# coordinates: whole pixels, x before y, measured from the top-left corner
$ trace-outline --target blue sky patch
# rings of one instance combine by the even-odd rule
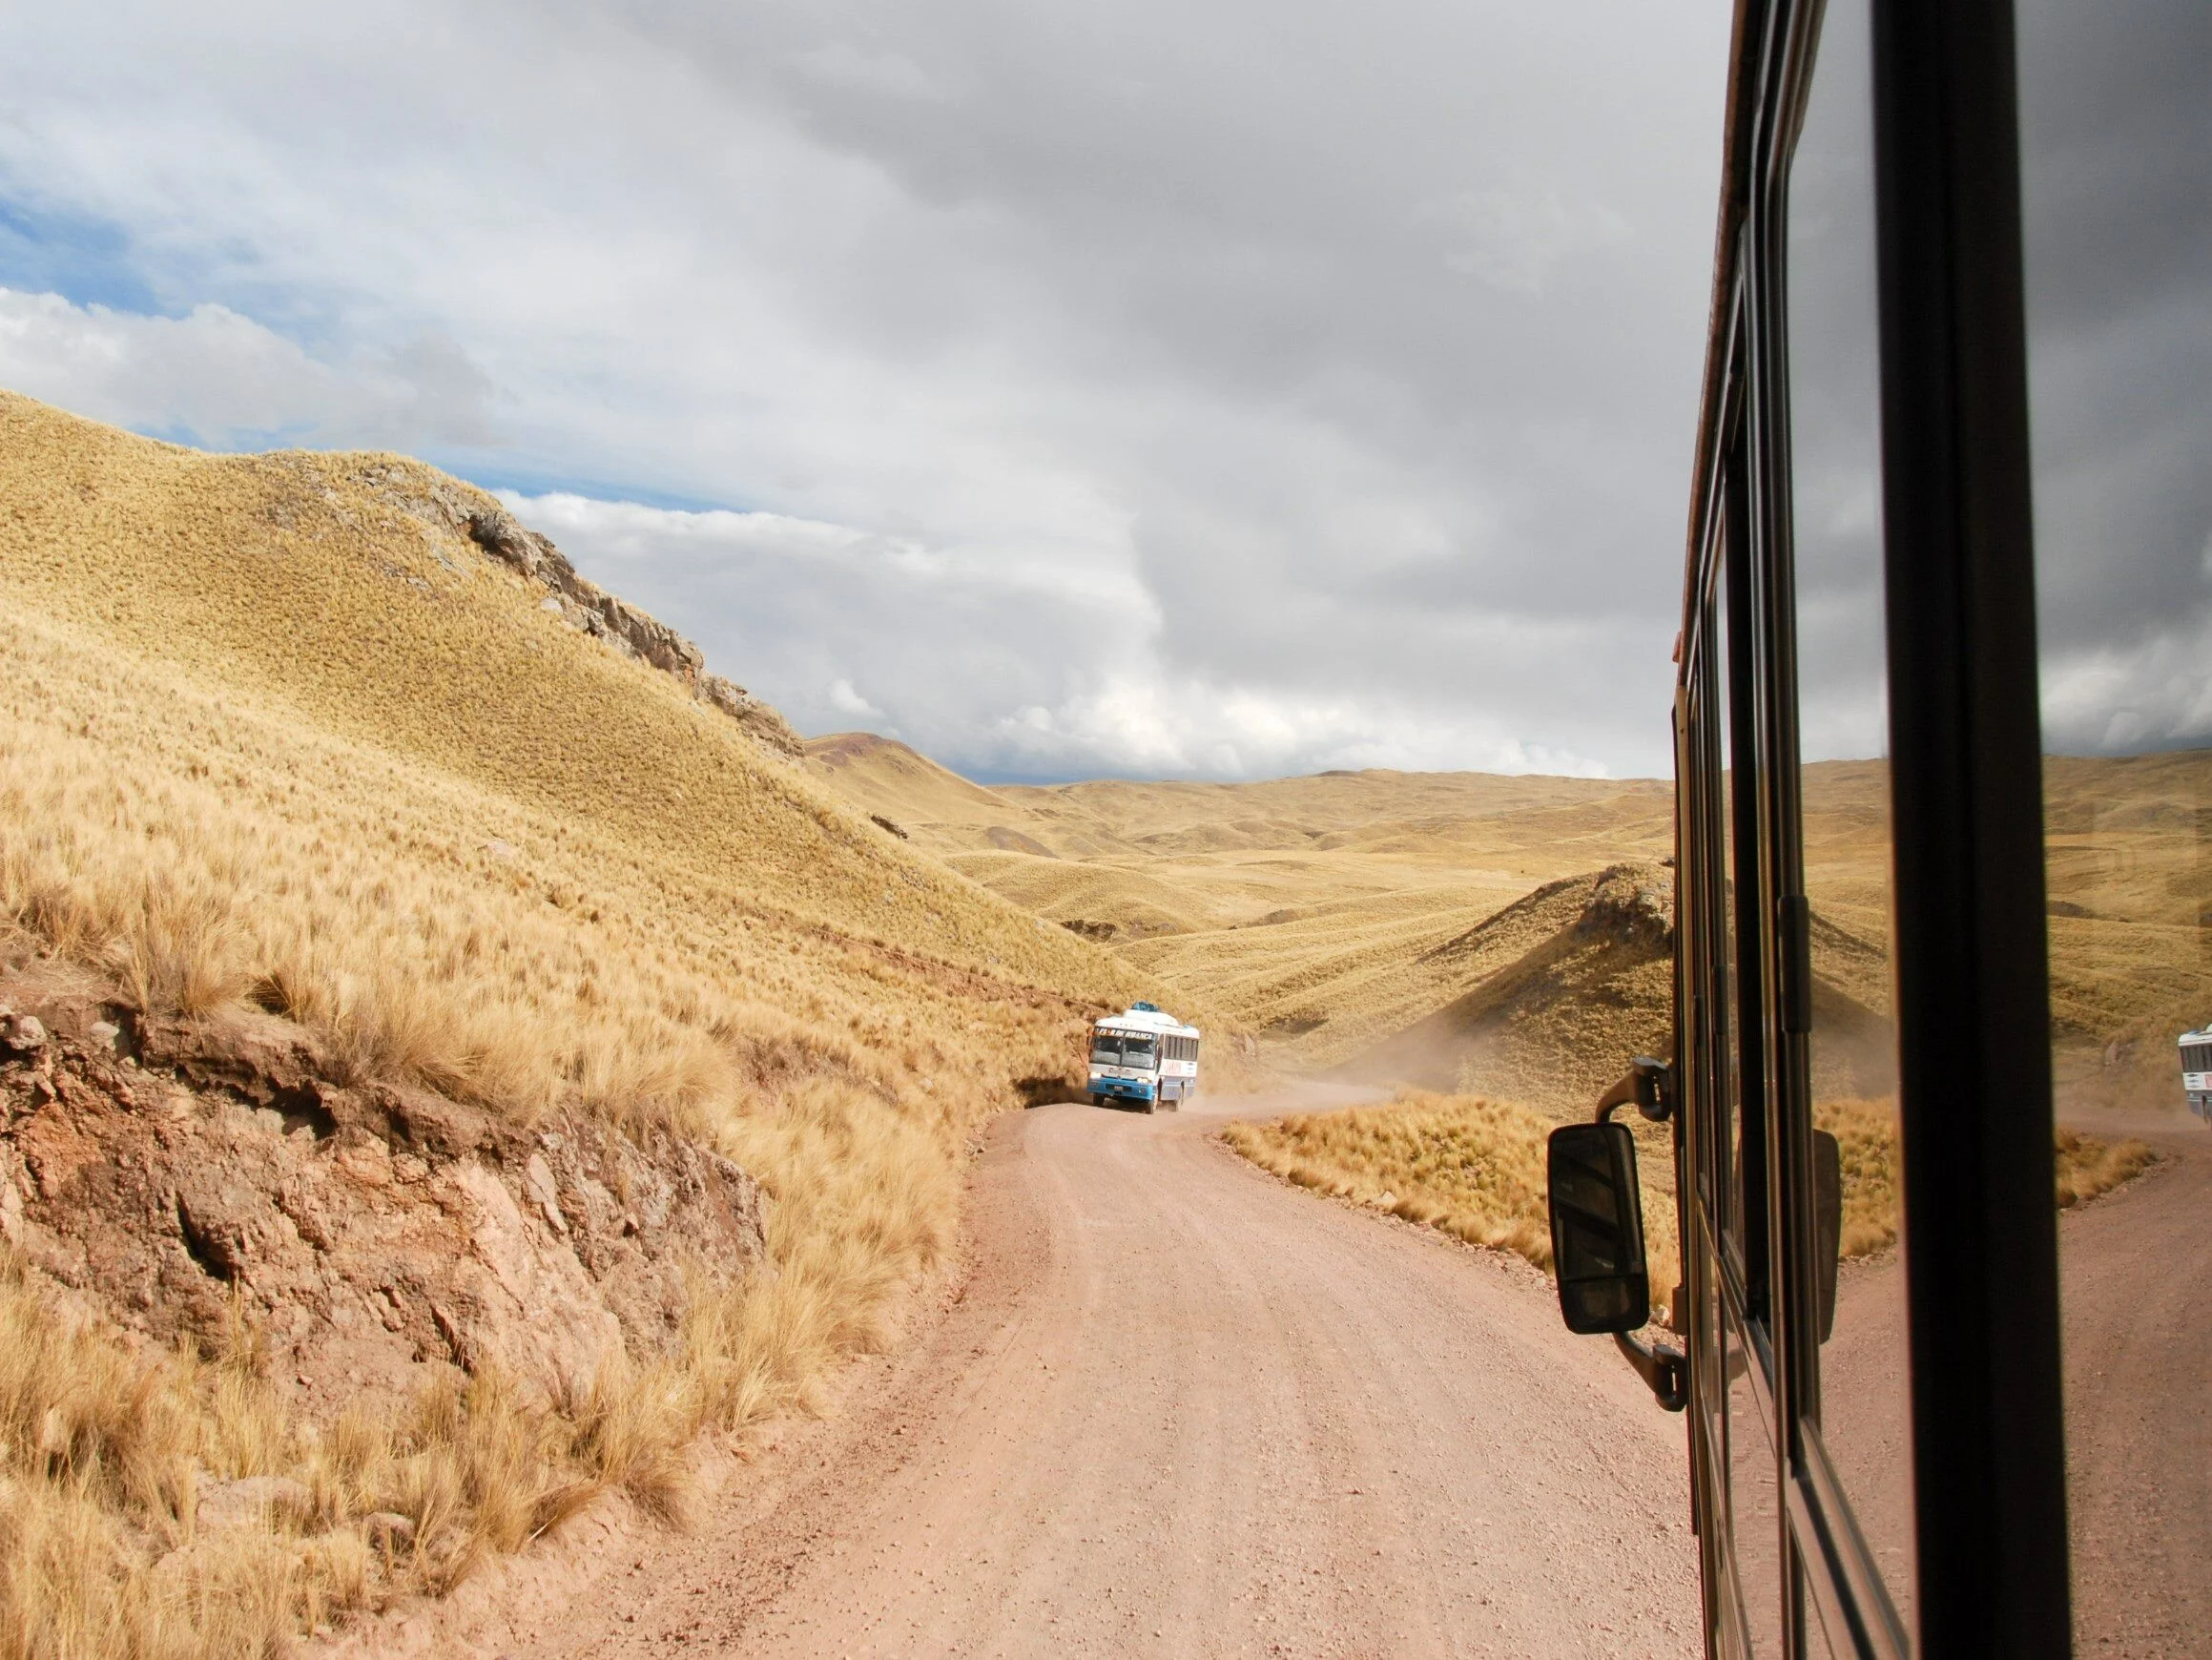
[[[100,218],[34,207],[0,194],[0,286],[31,293],[55,293],[80,306],[98,305],[146,315],[180,315],[165,307],[135,266],[130,236],[121,226]]]

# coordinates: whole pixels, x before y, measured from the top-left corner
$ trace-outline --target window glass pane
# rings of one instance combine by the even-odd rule
[[[1734,835],[1735,791],[1731,761],[1734,735],[1729,707],[1729,634],[1725,580],[1714,606],[1711,709],[1719,769],[1716,834],[1710,839],[1719,866],[1714,890],[1718,899],[1713,1012],[1718,1062],[1714,1074],[1721,1098],[1717,1104],[1718,1144],[1723,1152],[1716,1176],[1718,1207],[1725,1247],[1740,1280],[1743,1269],[1740,1099],[1742,1077],[1738,1027],[1738,926]]]
[[[1787,250],[1793,508],[1805,857],[1814,979],[1809,1081],[1816,1144],[1815,1183],[1831,1168],[1841,1188],[1819,1244],[1830,1262],[1838,1255],[1834,1323],[1821,1355],[1820,1433],[1899,1615],[1910,1627],[1913,1565],[1908,1357],[1891,960],[1891,825],[1879,453],[1878,350],[1868,13],[1865,0],[1832,0],[1827,9],[1813,85],[1790,174]]]
[[[1725,1322],[1727,1367],[1726,1409],[1731,1559],[1742,1611],[1755,1656],[1782,1655],[1782,1569],[1778,1466],[1771,1427],[1761,1406],[1772,1400],[1763,1389],[1754,1394],[1754,1376],[1765,1379],[1764,1361],[1747,1340],[1745,1331],[1731,1317]]]
[[[1768,1318],[1768,1215],[1767,1173],[1766,993],[1762,969],[1762,921],[1767,912],[1764,866],[1759,853],[1762,820],[1758,796],[1760,712],[1754,690],[1760,683],[1759,633],[1750,624],[1758,606],[1750,547],[1748,481],[1740,451],[1724,470],[1725,540],[1722,574],[1724,728],[1725,884],[1727,1041],[1724,1069],[1729,1092],[1728,1258],[1741,1281],[1747,1318]]]
[[[2077,1651],[2097,1654],[2212,1653],[2212,1414],[2205,1406],[2212,1331],[2212,1134],[2188,1110],[2181,1038],[2212,1021],[2212,9],[2198,0],[2111,0],[2095,7],[2023,0],[2017,11],[2044,775],[2060,1256]],[[2139,1181],[2122,1180],[2148,1156],[2160,1160]]]
[[[1725,614],[1708,595],[1697,662],[1699,769],[1697,773],[1699,833],[1696,843],[1704,858],[1696,886],[1701,955],[1706,980],[1695,1002],[1705,1050],[1698,1072],[1709,1096],[1707,1123],[1711,1128],[1701,1143],[1701,1170],[1716,1236],[1733,1230],[1727,1218],[1730,1164],[1734,1155],[1733,1103],[1728,1069],[1732,1046],[1732,992],[1729,981],[1733,919],[1728,887],[1728,853],[1726,842],[1728,780],[1724,772],[1728,739],[1724,693],[1725,677],[1715,665],[1726,652]]]

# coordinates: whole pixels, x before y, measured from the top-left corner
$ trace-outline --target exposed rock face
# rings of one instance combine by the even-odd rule
[[[271,1376],[316,1410],[402,1394],[438,1368],[493,1365],[548,1391],[587,1380],[615,1349],[643,1359],[677,1340],[692,1265],[718,1277],[741,1276],[764,1263],[764,1197],[752,1178],[729,1161],[659,1130],[630,1136],[596,1121],[563,1116],[525,1129],[415,1089],[331,1084],[306,1033],[272,1016],[144,1027],[115,1008],[44,1006],[47,1043],[0,1052],[0,1231],[46,1273],[118,1323],[155,1341],[215,1343],[240,1313],[268,1344]],[[120,1026],[111,1047],[89,1036],[94,1016]]]
[[[698,648],[661,623],[588,583],[549,540],[524,528],[503,509],[473,511],[466,521],[467,535],[486,552],[549,589],[558,599],[569,601],[588,617],[587,632],[618,642],[629,654],[689,683],[696,683],[704,672],[704,658]]]
[[[582,578],[550,540],[523,527],[502,508],[479,508],[467,512],[460,527],[487,554],[548,589],[565,616],[590,634],[684,682],[698,696],[739,721],[757,741],[794,758],[803,754],[801,741],[777,712],[723,677],[706,673],[701,650],[674,631]]]
[[[548,591],[544,606],[611,648],[674,676],[697,697],[736,720],[756,742],[778,756],[796,760],[804,755],[801,740],[776,710],[723,677],[707,672],[701,649],[670,628],[582,577],[549,539],[524,527],[492,499],[418,467],[396,465],[373,469],[366,481],[395,506],[437,530],[466,540],[494,561]]]

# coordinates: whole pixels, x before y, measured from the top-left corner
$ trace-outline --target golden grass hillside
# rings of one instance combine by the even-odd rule
[[[1271,1061],[1297,1069],[1333,1066],[1428,1015],[1472,985],[1463,965],[1434,957],[1436,949],[1546,882],[1627,860],[1658,861],[1671,838],[1671,793],[1664,783],[1464,774],[1344,773],[1237,785],[1111,780],[1059,786],[977,786],[899,743],[865,734],[841,734],[808,741],[808,768],[867,813],[883,815],[963,874],[1072,933],[1109,943],[1129,962],[1258,1031]]]
[[[1633,1054],[1667,1052],[1670,1041],[1672,877],[1660,865],[1624,864],[1549,883],[1434,948],[1427,958],[1439,981],[1468,987],[1446,1006],[1354,1057],[1342,1070],[1369,1081],[1406,1080],[1432,1087],[1460,1085],[1568,1111],[1586,1105],[1624,1071]]]
[[[817,741],[840,757],[832,783],[934,821],[947,861],[978,882],[1256,1027],[1272,1065],[1437,1088],[1456,1087],[1466,1066],[1478,1089],[1547,1103],[1589,1098],[1639,1050],[1664,1046],[1667,1007],[1663,938],[1606,945],[1581,915],[1590,890],[1615,866],[1651,870],[1672,850],[1671,791],[1664,782],[1360,772],[1242,784],[1100,782],[982,790],[912,752],[861,734]],[[2177,1110],[2172,1038],[2212,1018],[2212,751],[2113,758],[2046,757],[2053,1011],[2062,1115],[2118,1107]],[[1887,772],[1878,761],[1822,761],[1804,772],[1809,890],[1813,905],[1816,1089],[1824,1100],[1875,1096],[1894,1088],[1888,955]]]
[[[921,848],[941,854],[981,850],[1005,844],[1038,846],[1031,834],[1036,828],[1025,809],[943,767],[895,739],[865,733],[840,733],[804,741],[805,769],[870,814],[889,820]]]
[[[2174,1039],[2212,1016],[2212,749],[2116,757],[2046,757],[2043,761],[2051,997],[2059,1114],[2092,1123],[2107,1109],[2163,1111],[2181,1119]],[[1807,886],[1816,913],[1815,965],[1854,1008],[1815,1006],[1815,1069],[1820,1093],[1848,1099],[1884,1092],[1891,1085],[1867,1056],[1888,1043],[1887,778],[1878,762],[1830,762],[1806,769]],[[1831,1032],[1849,1063],[1823,1070],[1822,1040]]]
[[[521,1125],[578,1112],[642,1131],[660,1125],[734,1160],[772,1194],[768,1276],[700,1287],[681,1341],[665,1353],[618,1355],[554,1399],[490,1371],[428,1386],[406,1413],[320,1421],[266,1359],[270,1335],[242,1328],[178,1354],[129,1339],[88,1289],[65,1290],[18,1255],[0,1288],[10,1337],[0,1413],[0,1653],[206,1655],[272,1651],[298,1624],[454,1579],[610,1485],[672,1504],[686,1438],[800,1402],[837,1354],[883,1341],[897,1289],[941,1255],[952,1235],[964,1138],[982,1116],[1071,1075],[1087,1016],[1160,988],[1123,961],[970,883],[867,821],[694,686],[579,625],[575,606],[486,553],[465,523],[497,504],[419,464],[384,455],[213,456],[155,443],[0,394],[0,994],[73,972],[119,1009],[220,1024],[226,1010],[275,1011],[342,1078],[393,1078]],[[311,1496],[218,1536],[196,1524],[195,1494],[266,1476]],[[22,1062],[10,1110],[63,1110]]]

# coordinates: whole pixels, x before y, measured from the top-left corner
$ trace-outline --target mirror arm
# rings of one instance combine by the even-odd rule
[[[1633,1058],[1630,1070],[1605,1091],[1597,1104],[1596,1122],[1608,1123],[1617,1108],[1633,1104],[1649,1122],[1664,1122],[1672,1116],[1674,1107],[1672,1067],[1659,1058],[1640,1055]],[[1665,1411],[1682,1412],[1687,1404],[1687,1354],[1670,1344],[1649,1344],[1626,1333],[1615,1333],[1616,1345]]]
[[[1629,1334],[1615,1333],[1615,1341],[1622,1354],[1646,1383],[1663,1408],[1669,1412],[1683,1412],[1688,1400],[1686,1353],[1668,1344],[1648,1344]]]
[[[1664,1122],[1672,1116],[1675,1103],[1671,1064],[1654,1057],[1639,1055],[1632,1059],[1631,1069],[1605,1091],[1597,1104],[1596,1122],[1609,1122],[1615,1109],[1632,1103],[1648,1122]]]

